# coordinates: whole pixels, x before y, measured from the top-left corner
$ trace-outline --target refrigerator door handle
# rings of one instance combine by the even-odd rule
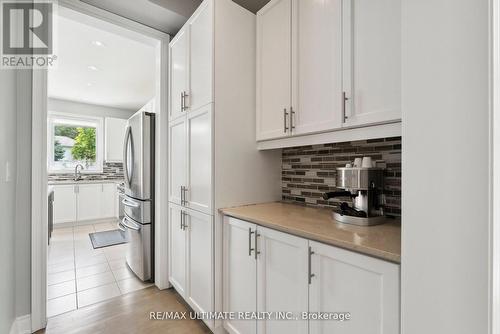
[[[129,200],[125,198],[122,200],[122,204],[124,204],[126,206],[136,208],[140,207],[140,205]]]
[[[129,188],[131,185],[131,177],[129,176],[128,163],[128,144],[131,137],[131,127],[127,126],[124,142],[123,155],[124,165],[123,163],[125,181]]]
[[[135,231],[139,231],[141,229],[140,226],[133,226],[128,224],[128,223],[132,223],[132,224],[136,225],[128,220],[127,217],[124,217],[121,222],[121,224],[127,228]]]
[[[123,232],[127,231],[125,229],[125,226],[122,224],[123,223],[119,221],[117,225],[119,230]]]
[[[124,145],[124,168],[125,180],[129,188],[131,187],[132,178],[134,173],[134,163],[135,159],[133,145],[133,141],[132,130],[131,126],[128,126],[126,132],[125,140]],[[128,165],[129,161],[133,162],[130,165],[130,171]],[[130,149],[131,157],[129,157],[129,143],[130,145]]]

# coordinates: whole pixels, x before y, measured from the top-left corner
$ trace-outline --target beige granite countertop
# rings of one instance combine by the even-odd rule
[[[332,218],[331,209],[310,207],[278,202],[267,203],[220,209],[223,214],[294,235],[351,250],[397,263],[401,263],[401,226],[398,220],[381,225],[364,227],[338,223]]]

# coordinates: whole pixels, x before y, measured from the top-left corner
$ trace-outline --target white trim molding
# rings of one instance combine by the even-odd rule
[[[491,16],[490,31],[490,101],[491,105],[490,110],[491,147],[490,152],[490,176],[492,180],[490,191],[490,210],[491,214],[490,221],[490,303],[490,328],[489,330],[491,334],[500,334],[500,206],[498,205],[500,198],[500,0],[491,0],[490,5]]]
[[[158,67],[156,82],[155,110],[157,115],[157,130],[156,189],[155,231],[156,235],[155,262],[155,283],[158,288],[163,289],[168,288],[167,219],[167,181],[168,177],[166,152],[168,133],[167,94],[168,90],[167,83],[168,52],[169,35],[136,22],[77,0],[58,0],[59,14],[72,15],[65,9],[69,9],[88,15],[90,20],[96,22],[100,20],[130,30],[131,38],[140,39],[157,47]],[[47,124],[47,70],[34,70],[33,74],[32,91],[32,226],[32,265],[31,284],[32,306],[31,328],[33,332],[46,327],[47,271]]]
[[[15,319],[13,323],[12,324],[9,334],[26,334],[31,333],[31,317],[28,313],[27,315],[21,316]]]

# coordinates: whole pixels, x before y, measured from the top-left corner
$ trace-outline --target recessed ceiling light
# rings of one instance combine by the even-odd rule
[[[93,71],[97,71],[99,69],[95,66],[91,65],[87,67],[89,68],[88,69]]]
[[[96,40],[91,42],[93,43],[92,44],[99,47],[103,47],[104,45],[105,44],[100,41]]]
[[[92,85],[94,84],[90,83],[85,84],[88,86],[86,87],[89,87],[94,86]]]

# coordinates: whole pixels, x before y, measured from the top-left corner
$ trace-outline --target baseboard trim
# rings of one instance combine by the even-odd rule
[[[104,218],[92,220],[81,221],[77,222],[73,222],[55,223],[54,226],[54,230],[71,227],[83,226],[96,224],[108,222],[115,222],[120,218],[116,217],[107,217],[109,218]]]
[[[15,319],[12,324],[9,334],[31,334],[31,318],[30,314],[26,314],[28,315],[21,316]]]

